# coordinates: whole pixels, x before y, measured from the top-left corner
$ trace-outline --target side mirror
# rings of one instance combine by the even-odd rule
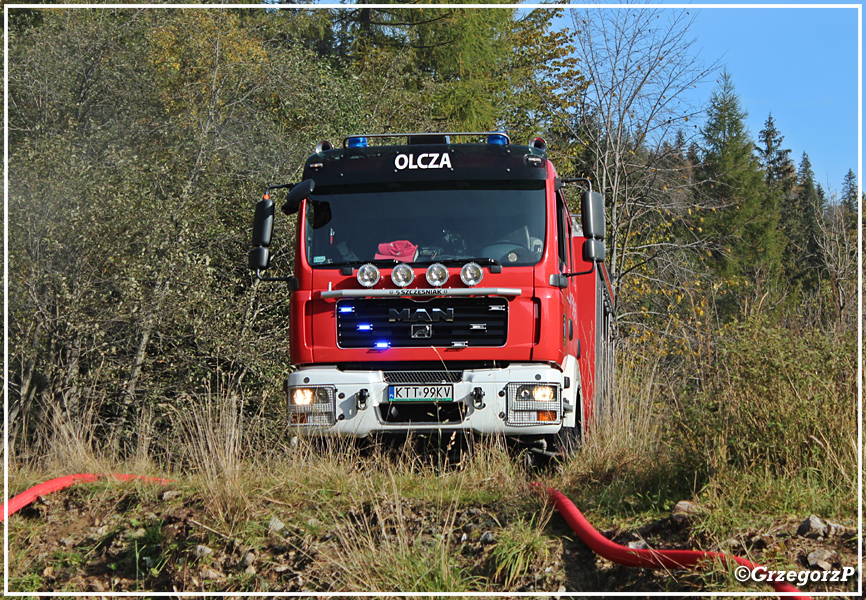
[[[286,200],[281,209],[284,214],[289,215],[295,214],[298,212],[301,202],[305,199],[309,197],[315,188],[315,181],[311,179],[307,179],[296,185],[287,193]]]
[[[254,271],[265,270],[269,267],[269,248],[259,246],[252,249],[249,254],[248,263],[249,268]]]
[[[267,196],[257,202],[255,210],[253,227],[252,244],[253,248],[249,254],[248,265],[251,270],[263,270],[269,268],[269,247],[272,235],[274,218],[274,210],[275,206],[273,201]]]
[[[598,262],[603,262],[605,259],[605,243],[599,240],[586,239],[583,248],[583,259],[587,261]]]
[[[269,247],[271,240],[274,220],[275,206],[274,202],[269,198],[264,198],[257,202],[255,209],[252,240],[252,246],[260,246]]]
[[[583,234],[587,239],[604,240],[606,228],[604,206],[604,199],[603,195],[597,192],[585,191],[582,197],[581,210]]]

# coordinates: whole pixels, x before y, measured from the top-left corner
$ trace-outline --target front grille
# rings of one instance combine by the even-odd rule
[[[337,334],[338,344],[341,348],[437,347],[500,347],[506,344],[508,321],[508,304],[506,299],[489,297],[473,298],[451,297],[419,302],[408,298],[390,299],[352,299],[340,300],[336,307]]]
[[[462,381],[463,375],[463,371],[384,371],[384,378],[387,383],[396,384],[424,384],[447,383],[454,383]]]

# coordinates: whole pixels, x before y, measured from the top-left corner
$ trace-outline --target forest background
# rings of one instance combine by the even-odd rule
[[[629,511],[664,507],[685,495],[732,510],[821,510],[841,518],[856,515],[857,449],[858,185],[852,169],[833,191],[816,183],[807,154],[793,158],[770,114],[756,137],[748,133],[733,74],[696,58],[686,11],[652,9],[613,11],[436,8],[376,9],[357,5],[340,9],[178,9],[11,10],[9,21],[8,369],[9,457],[11,469],[61,473],[73,465],[127,463],[162,472],[206,472],[224,480],[263,461],[281,460],[292,451],[285,437],[281,383],[289,371],[288,290],[259,285],[245,267],[253,208],[265,184],[295,181],[317,141],[362,132],[503,130],[519,143],[541,134],[561,175],[590,177],[608,200],[608,261],[617,295],[622,423],[603,451],[574,468],[566,485],[615,484]],[[292,225],[277,219],[274,265],[292,265]],[[688,104],[685,91],[713,78],[717,88],[702,106]],[[221,464],[204,466],[204,455]]]

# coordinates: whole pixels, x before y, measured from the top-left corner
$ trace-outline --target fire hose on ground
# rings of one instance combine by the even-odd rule
[[[628,548],[610,541],[599,533],[568,498],[559,492],[536,483],[535,487],[546,491],[558,511],[577,535],[593,552],[606,559],[625,566],[647,568],[680,569],[693,568],[703,561],[716,558],[726,564],[735,563],[751,569],[761,568],[746,559],[716,552],[691,550],[670,550],[636,549]],[[37,497],[62,490],[78,482],[94,482],[104,476],[93,474],[75,474],[50,480],[35,486],[15,496],[0,509],[0,521],[13,514],[35,501]],[[150,483],[169,484],[171,480],[122,474],[113,474],[110,476],[122,481],[135,480]],[[797,596],[787,596],[798,600],[809,600],[808,596],[801,595],[796,588],[785,583],[772,581],[775,590],[784,593],[795,592]]]

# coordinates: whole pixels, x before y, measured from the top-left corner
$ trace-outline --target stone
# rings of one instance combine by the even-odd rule
[[[249,575],[256,575],[257,572],[254,566],[250,565],[249,564],[243,572]]]
[[[648,546],[645,541],[641,540],[632,541],[628,542],[627,547],[631,549],[648,549]]]
[[[180,497],[183,492],[175,490],[170,490],[163,493],[162,498],[163,501],[169,501],[176,498]]]
[[[213,550],[207,546],[201,545],[197,545],[195,548],[194,553],[197,558],[201,558],[213,554]]]
[[[268,528],[268,532],[272,534],[278,534],[287,527],[280,519],[275,516],[272,516],[269,522]]]
[[[833,568],[830,560],[833,556],[833,552],[824,548],[820,548],[808,554],[807,559],[808,565],[812,568],[820,569],[825,571],[829,571]]]
[[[206,567],[200,573],[202,578],[206,580],[218,580],[224,578],[224,574],[217,570],[212,568]]]
[[[846,534],[847,528],[837,523],[828,520],[826,523],[827,530],[826,533],[826,537],[834,537]]]
[[[243,557],[241,563],[244,567],[250,567],[254,563],[255,559],[255,554],[252,552],[247,552]]]
[[[820,519],[817,515],[812,514],[800,525],[797,531],[798,535],[813,539],[826,536],[827,531],[827,527]]]
[[[697,505],[687,500],[682,500],[677,503],[673,509],[671,515],[671,519],[673,523],[678,524],[688,521],[692,517],[696,515],[700,512]]]
[[[480,541],[482,544],[487,545],[495,543],[495,539],[492,533],[488,531],[489,532],[486,532],[481,536]]]

